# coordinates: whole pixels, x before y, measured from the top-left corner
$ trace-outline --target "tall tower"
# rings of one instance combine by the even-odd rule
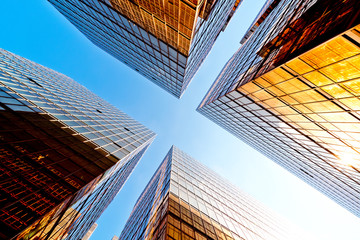
[[[177,239],[181,240],[194,239],[204,240],[209,239],[245,240],[256,239],[268,240],[311,239],[289,224],[284,220],[238,189],[226,180],[182,151],[173,146],[168,153],[139,198],[120,236],[121,240],[164,239]]]
[[[57,9],[93,43],[178,98],[183,94],[191,80],[208,54],[221,31],[224,30],[241,1],[241,0],[144,0],[49,0]]]
[[[356,0],[337,1],[333,0],[305,0],[299,1],[273,0],[266,3],[266,10],[262,11],[242,40],[243,44],[227,63],[199,106],[198,111],[291,172],[322,192],[360,218],[360,79],[360,2]]]
[[[89,240],[91,236],[96,229],[98,225],[96,224],[98,223],[94,223],[90,228],[89,230],[84,236],[81,240]]]
[[[1,197],[0,216],[0,228],[7,230],[0,233],[0,239],[64,239],[67,235],[69,239],[80,239],[89,229],[118,192],[156,135],[151,131],[68,77],[4,50],[0,49],[0,169],[1,173],[0,190]]]

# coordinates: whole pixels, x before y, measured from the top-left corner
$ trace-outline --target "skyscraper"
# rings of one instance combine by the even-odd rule
[[[273,240],[282,240],[311,239],[271,211],[267,209],[255,200],[242,192],[226,180],[182,151],[173,146],[164,159],[139,198],[120,236],[121,240],[164,239],[179,239],[188,240],[192,239],[203,240],[209,239],[246,240],[254,239]]]
[[[265,155],[308,183],[356,215],[360,217],[360,79],[360,2],[355,0],[338,1],[334,0],[304,0],[300,1],[274,0],[266,3],[267,9],[263,10],[242,40],[243,44],[226,64],[198,108],[198,111]]]
[[[0,239],[64,239],[80,239],[89,229],[118,192],[156,135],[151,131],[68,77],[4,50],[0,49],[0,160],[1,172],[0,191],[1,195],[0,228],[7,231],[0,231]]]
[[[96,229],[98,225],[96,224],[98,223],[94,223],[90,228],[89,230],[81,240],[89,240],[91,236]]]
[[[141,74],[176,97],[180,98],[203,61],[207,56],[219,34],[225,28],[241,1],[242,0],[207,0],[203,1],[193,0],[169,0],[163,1],[155,0],[54,0],[48,0],[93,43]]]

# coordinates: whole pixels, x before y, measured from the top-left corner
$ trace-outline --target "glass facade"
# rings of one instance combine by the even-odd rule
[[[98,226],[97,223],[94,223],[89,230],[81,240],[89,240],[91,236],[97,227]]]
[[[0,233],[0,239],[56,239],[60,238],[79,239],[87,232],[120,189],[155,136],[153,132],[68,77],[28,60],[4,50],[0,49],[0,169],[1,173],[0,190],[1,197],[0,228],[8,230]]]
[[[247,33],[242,46],[227,63],[197,110],[242,140],[322,192],[356,215],[360,217],[360,98],[359,78],[360,74],[360,18],[360,2],[349,0],[339,2],[334,0],[318,1],[285,1],[268,1],[269,10],[264,13],[265,18],[258,17],[258,26],[249,28],[256,30]]]
[[[73,24],[91,41],[99,47],[144,76],[176,97],[180,98],[203,61],[211,49],[217,37],[225,28],[241,1],[242,0],[221,0],[191,1],[187,0],[165,1],[154,0],[148,1],[138,0],[134,1],[126,0],[50,0],[48,1]]]
[[[139,198],[120,236],[124,240],[137,239],[166,239],[189,240],[193,239],[200,240],[214,239],[221,240],[248,240],[261,239],[265,240],[312,239],[266,208],[223,178],[185,153],[173,146],[170,150],[154,175]]]

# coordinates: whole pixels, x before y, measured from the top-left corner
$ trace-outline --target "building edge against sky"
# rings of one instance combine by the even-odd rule
[[[1,199],[8,199],[1,205],[0,216],[0,227],[8,231],[1,232],[0,239],[36,239],[40,238],[57,239],[79,239],[83,237],[119,191],[144,153],[155,137],[155,133],[125,114],[70,78],[64,75],[4,50],[0,49],[0,147],[1,185],[0,189]]]
[[[91,236],[96,229],[98,225],[96,224],[98,223],[94,223],[90,228],[88,231],[81,240],[89,240]]]
[[[241,0],[191,1],[186,0],[176,1],[146,1],[138,0],[134,1],[120,0],[88,0],[84,1],[74,0],[47,0],[94,44],[124,63],[176,97],[180,98],[211,49],[221,31],[223,31],[241,2]]]
[[[251,197],[241,191],[235,186],[217,174],[173,145],[138,199],[125,226],[119,238],[123,240],[160,239],[227,239],[246,240],[250,239],[279,240],[313,239],[261,204]]]
[[[310,0],[296,1],[274,0],[266,2],[267,10],[257,17],[242,41],[243,45],[239,49],[226,64],[197,109],[202,114],[311,185],[360,218],[360,114],[360,86],[359,82],[360,74],[360,2],[354,0],[340,1],[330,0],[322,1]]]

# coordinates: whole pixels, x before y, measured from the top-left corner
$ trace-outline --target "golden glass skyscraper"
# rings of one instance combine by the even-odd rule
[[[156,37],[169,44],[178,51],[185,55],[189,54],[191,42],[195,34],[195,29],[198,17],[199,18],[206,20],[210,13],[213,6],[216,2],[216,0],[194,1],[165,1],[153,0],[149,1],[141,0],[137,1],[121,0],[111,0],[110,2],[112,7],[119,11],[120,13],[140,26],[145,30],[152,33]]]
[[[141,74],[179,99],[211,49],[221,31],[224,30],[241,1],[242,0],[206,0],[202,1],[194,0],[115,0],[48,0],[53,5],[93,43]]]
[[[334,0],[305,0],[299,1],[273,0],[268,2],[263,10],[242,40],[243,44],[227,63],[200,105],[198,111],[223,127],[262,153],[322,192],[353,213],[360,217],[360,98],[360,2],[355,0],[338,1]]]
[[[0,239],[81,239],[87,232],[119,191],[144,153],[155,137],[155,133],[145,127],[67,76],[40,65],[4,50],[0,49],[0,168],[1,175],[0,188],[1,203],[0,210]]]
[[[223,178],[173,145],[139,198],[120,236],[122,240],[166,239],[187,240],[205,240],[209,239],[228,240],[249,240],[253,239],[264,240],[294,240],[313,239],[305,234],[243,192]]]

